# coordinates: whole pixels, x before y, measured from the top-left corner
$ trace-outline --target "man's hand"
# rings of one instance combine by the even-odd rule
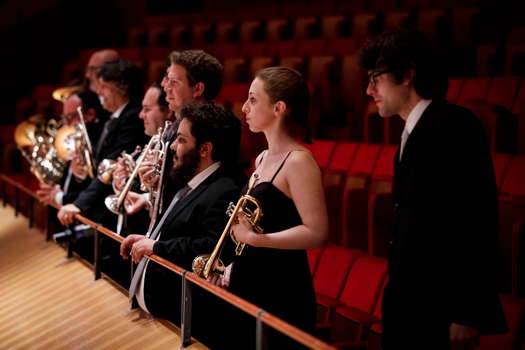
[[[159,168],[159,164],[151,159],[151,156],[148,155],[141,165],[138,170],[139,178],[140,178],[143,189],[150,191],[156,189],[158,185],[157,185],[160,178],[160,174],[158,168]]]
[[[37,189],[37,194],[40,198],[39,197],[40,201],[46,204],[59,204],[55,201],[56,197],[57,193],[62,192],[60,185],[56,185],[40,184],[40,186],[38,190]]]
[[[449,332],[450,336],[451,350],[472,350],[477,348],[480,344],[480,337],[479,330],[473,327],[462,325],[456,323],[452,323]]]
[[[87,175],[88,175],[87,170],[83,161],[76,156],[71,160],[70,165],[72,172],[77,179],[82,180],[86,179]]]
[[[117,160],[116,167],[113,173],[113,186],[115,191],[120,193],[123,189],[125,184],[126,184],[126,180],[129,176],[130,174],[128,166],[127,166],[124,158],[120,156]]]
[[[58,220],[65,226],[72,224],[74,222],[75,218],[74,219],[75,214],[80,213],[80,209],[73,204],[67,204],[60,209],[57,215]]]
[[[120,249],[120,254],[124,259],[128,259],[129,258],[132,247],[135,243],[141,240],[146,238],[146,237],[142,235],[133,234],[128,236],[127,236],[121,244]]]
[[[146,197],[146,194],[140,194],[135,192],[129,191],[126,197],[126,202],[125,206],[126,212],[127,214],[131,215],[135,214],[148,206],[149,202]]]
[[[154,240],[148,238],[144,238],[144,239],[138,241],[133,244],[130,255],[131,255],[133,262],[138,263],[142,258],[142,257],[151,255],[153,252],[153,246],[155,242]]]

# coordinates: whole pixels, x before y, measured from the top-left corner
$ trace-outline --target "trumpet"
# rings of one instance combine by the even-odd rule
[[[157,216],[161,207],[162,189],[165,165],[166,165],[166,156],[170,145],[168,140],[166,138],[166,134],[170,128],[172,123],[171,121],[167,120],[165,123],[163,130],[159,129],[159,132],[161,135],[159,142],[155,146],[153,152],[155,156],[154,160],[157,165],[160,161],[162,165],[159,170],[160,174],[160,177],[155,190],[150,191],[150,222],[148,232],[151,232],[156,222]]]
[[[137,161],[134,165],[133,170],[130,175],[124,187],[118,196],[116,194],[106,197],[105,202],[107,208],[115,214],[119,214],[122,206],[128,193],[130,190],[134,180],[136,178],[139,169],[149,152],[155,150],[158,154],[159,149],[163,149],[164,153],[166,151],[165,144],[167,143],[163,141],[164,134],[167,129],[169,125],[169,122],[166,122],[164,127],[160,127],[157,134],[153,135],[148,143],[140,155]],[[158,194],[157,197],[161,197]]]
[[[84,171],[90,178],[94,178],[94,168],[93,151],[81,108],[80,105],[77,109],[80,121],[73,126],[64,126],[58,130],[55,138],[54,145],[57,151],[58,157],[64,161],[68,161],[76,157],[79,159],[81,164],[83,164]]]
[[[253,230],[258,233],[263,233],[263,229],[259,226],[259,222],[263,214],[262,208],[258,200],[254,197],[250,195],[250,193],[258,179],[258,174],[253,173],[254,180],[249,187],[246,193],[237,201],[236,206],[231,201],[226,212],[226,214],[230,217],[214,249],[211,254],[198,255],[192,262],[192,269],[194,273],[201,277],[205,278],[209,277],[210,272],[214,271],[223,274],[225,267],[219,257],[225,242],[226,237],[229,235],[236,245],[235,252],[237,256],[241,255],[245,247],[245,243],[239,242],[236,240],[231,229],[233,225],[237,223],[237,216],[241,211],[245,215]]]
[[[31,116],[28,121],[21,122],[16,128],[14,137],[18,147],[24,157],[30,164],[30,170],[37,178],[41,183],[56,184],[60,182],[63,176],[65,167],[65,163],[58,157],[56,148],[54,146],[54,141],[58,131],[60,124],[52,119],[46,122],[43,117],[39,115]]]
[[[117,161],[112,159],[103,159],[99,164],[97,170],[97,177],[102,183],[107,184],[111,184],[113,180],[113,173],[117,166]],[[133,157],[141,151],[141,147],[137,146],[135,150],[130,154],[129,154],[124,151],[121,154],[125,161],[125,163],[130,173],[135,166],[135,161]]]

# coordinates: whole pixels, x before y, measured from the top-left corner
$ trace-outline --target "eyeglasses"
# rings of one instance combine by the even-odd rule
[[[369,85],[373,88],[375,88],[378,82],[377,79],[380,76],[387,73],[389,73],[392,71],[389,69],[384,69],[386,70],[377,71],[369,73]]]

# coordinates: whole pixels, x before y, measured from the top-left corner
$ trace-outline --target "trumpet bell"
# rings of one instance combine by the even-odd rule
[[[76,132],[75,126],[64,126],[58,130],[55,136],[55,140],[54,144],[57,154],[60,159],[64,161],[68,161],[72,159],[74,155],[75,149],[75,140],[74,136]]]
[[[111,211],[113,213],[117,215],[120,213],[119,210],[117,203],[118,203],[118,196],[116,195],[109,195],[111,196],[107,196],[104,201],[105,204],[107,209]]]
[[[105,184],[111,184],[112,180],[112,174],[116,167],[116,161],[111,159],[103,159],[99,165],[97,171],[97,176],[99,180]]]
[[[117,215],[121,214],[120,207],[119,209],[118,202],[119,196],[115,194],[111,195],[110,195],[105,198],[104,203],[106,206],[108,210]],[[129,207],[131,205],[130,201],[126,200],[124,200],[124,205],[125,207]]]
[[[192,271],[199,276],[204,278],[208,278],[209,274],[205,274],[205,267],[210,257],[210,254],[202,254],[204,255],[199,255],[195,257],[192,263]],[[223,263],[220,259],[217,259],[216,263],[212,270],[217,273],[223,274],[225,270],[225,267]]]

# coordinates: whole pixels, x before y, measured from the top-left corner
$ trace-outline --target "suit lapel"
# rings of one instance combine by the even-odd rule
[[[198,186],[188,194],[188,195],[177,202],[166,220],[163,225],[164,227],[168,227],[178,215],[194,201],[199,198],[202,193],[208,188],[210,184],[214,182],[221,174],[221,168],[219,168],[207,178]]]

